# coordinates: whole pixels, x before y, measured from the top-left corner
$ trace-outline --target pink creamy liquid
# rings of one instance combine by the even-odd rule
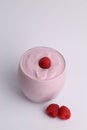
[[[22,63],[21,63],[23,67],[24,72],[30,77],[34,79],[43,80],[48,80],[56,77],[60,75],[63,71],[65,66],[64,65],[64,60],[61,54],[54,50],[55,49],[48,48],[42,47],[44,48],[39,47],[37,48],[35,48],[28,51],[24,54],[22,61]],[[51,67],[48,69],[44,69],[39,66],[39,64],[38,64],[40,59],[44,57],[45,57],[45,56],[50,58],[51,62]]]
[[[51,48],[43,47],[37,47],[32,49],[31,49],[25,52],[22,57],[20,61],[19,68],[19,75],[21,83],[21,86],[22,90],[27,98],[34,102],[41,102],[49,100],[53,98],[59,92],[63,85],[65,80],[65,61],[62,55],[57,51]],[[47,69],[44,69],[39,66],[39,60],[44,57],[49,57],[51,61],[51,67]]]

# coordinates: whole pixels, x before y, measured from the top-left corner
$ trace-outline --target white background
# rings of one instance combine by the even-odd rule
[[[87,129],[87,70],[87,0],[0,0],[0,130],[74,130],[78,130]],[[15,74],[16,74],[19,61],[21,55],[28,49],[37,46],[46,46],[51,47],[56,49],[64,55],[66,61],[67,69],[67,75],[66,82],[61,92],[56,98],[49,102],[41,104],[36,104],[32,103],[25,99],[16,85],[16,78]],[[71,109],[72,115],[71,119],[66,121],[59,120],[58,118],[52,119],[45,114],[44,111],[46,107],[49,103],[54,103],[61,105],[67,105]]]

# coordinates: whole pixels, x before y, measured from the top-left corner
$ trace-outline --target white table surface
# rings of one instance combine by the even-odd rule
[[[0,0],[0,130],[87,130],[87,0]],[[54,99],[48,102],[41,104],[37,104],[29,102],[21,93],[16,84],[15,74],[16,74],[19,61],[21,55],[28,49],[37,46],[46,46],[54,48],[61,52],[64,56],[66,60],[67,71],[67,75],[66,82],[62,90],[58,96]],[[48,104],[53,102],[62,105],[67,105],[71,109],[72,115],[71,119],[66,121],[59,120],[58,118],[54,119],[49,118],[44,112],[45,109]]]

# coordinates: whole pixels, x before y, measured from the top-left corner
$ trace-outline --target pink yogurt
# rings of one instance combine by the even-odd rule
[[[58,94],[64,83],[65,79],[65,61],[62,55],[57,51],[51,48],[45,47],[37,47],[35,48],[29,49],[29,50],[25,52],[21,58],[19,65],[19,77],[21,85],[21,88],[25,96],[30,100],[34,102],[42,102],[47,101],[53,98]],[[49,58],[51,61],[51,67],[47,69],[44,69],[39,66],[39,60],[44,57],[49,57]]]

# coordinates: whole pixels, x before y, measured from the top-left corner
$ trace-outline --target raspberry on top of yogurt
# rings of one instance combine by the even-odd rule
[[[64,71],[65,67],[65,62],[63,57],[59,52],[54,49],[45,47],[38,47],[31,49],[25,52],[25,53],[22,58],[21,63],[22,68],[23,70],[26,74],[27,75],[33,79],[42,80],[47,80],[52,79],[58,76]]]
[[[51,65],[51,61],[48,57],[44,57],[40,59],[39,62],[39,66],[44,69],[49,69]]]

